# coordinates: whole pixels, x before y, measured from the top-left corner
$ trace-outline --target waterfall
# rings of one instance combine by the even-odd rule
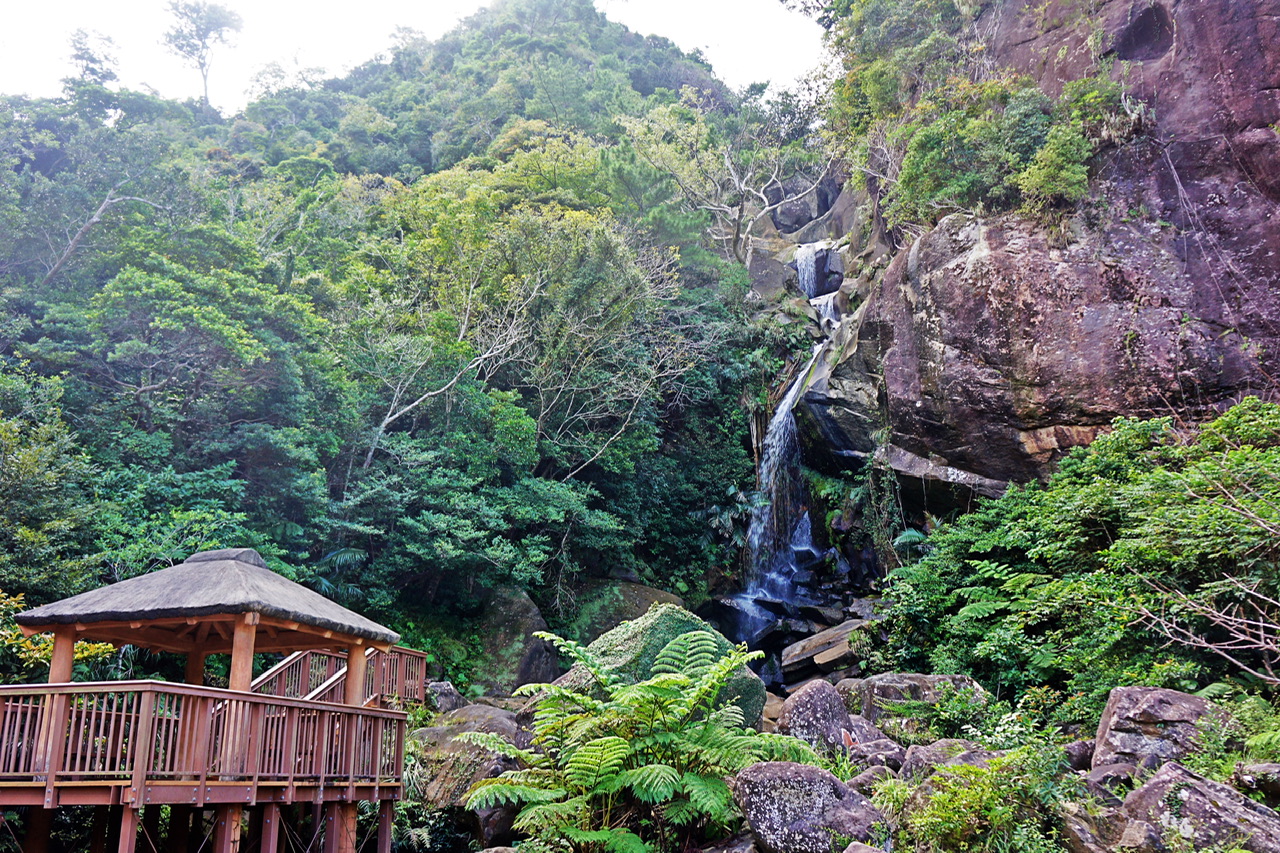
[[[821,320],[828,321],[833,324],[839,323],[841,319],[841,314],[836,304],[836,300],[838,296],[838,292],[814,298],[809,300],[811,305],[815,308]]]
[[[805,388],[806,382],[823,346],[819,342],[805,366],[796,376],[782,398],[768,424],[763,444],[759,480],[769,502],[753,512],[748,530],[748,548],[751,572],[746,589],[735,598],[740,616],[739,639],[749,641],[776,619],[761,602],[790,602],[792,595],[791,578],[797,568],[796,549],[813,548],[807,510],[797,513],[802,495],[800,476],[800,448],[797,424],[793,410]]]
[[[803,244],[797,247],[795,258],[799,288],[809,300],[814,298],[818,295],[817,264],[819,249],[816,244]]]

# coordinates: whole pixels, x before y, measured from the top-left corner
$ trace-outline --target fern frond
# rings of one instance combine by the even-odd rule
[[[629,788],[637,799],[650,804],[664,801],[672,797],[680,780],[680,773],[672,766],[665,764],[647,764],[642,766],[622,771],[616,778],[616,789]]]
[[[627,740],[614,736],[606,736],[587,743],[577,749],[569,759],[565,771],[565,776],[571,785],[581,790],[591,791],[606,783],[621,770],[630,752],[630,748]]]
[[[556,801],[564,796],[565,791],[511,783],[502,777],[481,780],[474,784],[466,796],[467,808],[481,809],[508,804],[536,804]]]
[[[532,764],[536,759],[536,754],[526,750],[521,749],[503,738],[493,733],[472,731],[461,733],[455,736],[453,740],[482,748],[506,757]]]

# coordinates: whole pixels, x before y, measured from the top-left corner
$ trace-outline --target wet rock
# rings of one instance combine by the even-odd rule
[[[756,853],[755,839],[748,831],[730,839],[705,848],[700,848],[699,853]]]
[[[860,793],[870,797],[874,791],[875,786],[883,779],[896,778],[897,774],[894,769],[884,765],[871,765],[848,782],[849,786]]]
[[[523,590],[512,588],[499,588],[494,591],[485,606],[485,614],[476,630],[481,646],[481,653],[476,656],[477,670],[473,681],[491,694],[509,695],[522,684],[550,682],[561,673],[555,648],[548,642],[534,637],[534,632],[548,631],[548,626],[537,607]]]
[[[867,798],[843,783],[830,772],[815,767],[787,762],[764,762],[750,766],[737,775],[733,786],[735,799],[756,839],[757,846],[762,853],[830,853],[835,838],[865,841],[871,837],[876,824],[883,819]]]
[[[688,611],[669,603],[661,603],[654,606],[641,617],[621,624],[590,643],[588,647],[605,668],[631,681],[640,681],[650,677],[652,666],[659,652],[674,638],[693,631],[710,631],[716,636],[718,649],[726,654],[733,645],[703,620]],[[765,685],[757,675],[744,666],[729,681],[723,695],[724,701],[735,703],[743,709],[744,725],[753,727],[760,719],[766,696]],[[558,680],[557,684],[586,689],[592,682],[591,676],[576,666]]]
[[[1139,769],[1133,764],[1111,764],[1094,768],[1088,772],[1085,778],[1086,788],[1101,802],[1105,805],[1116,807],[1120,806],[1124,798],[1133,787],[1133,780]]]
[[[974,753],[981,750],[980,745],[972,741],[961,739],[943,739],[927,745],[913,745],[907,748],[900,772],[901,778],[918,780],[926,777],[938,767],[959,755]]]
[[[1267,804],[1273,806],[1280,801],[1280,764],[1274,763],[1254,763],[1252,764],[1241,764],[1237,766],[1233,775],[1233,782],[1238,789],[1249,791],[1256,791],[1262,793],[1265,797]]]
[[[1095,805],[1088,808],[1078,803],[1065,803],[1061,809],[1062,827],[1062,836],[1069,853],[1113,853],[1114,848],[1107,841],[1109,831],[1113,831],[1119,812],[1114,809],[1098,809]]]
[[[495,734],[511,743],[527,745],[527,733],[520,732],[514,713],[490,706],[474,704],[441,715],[432,726],[413,731],[409,737],[421,745],[421,761],[426,770],[421,795],[424,803],[448,813],[466,833],[478,839],[486,846],[503,843],[512,839],[512,824],[518,810],[513,806],[476,810],[466,809],[466,794],[474,783],[517,767],[514,761],[480,747],[457,741],[456,737],[465,732],[485,732]]]
[[[805,638],[785,648],[781,657],[782,670],[788,681],[795,681],[809,674],[834,670],[853,662],[856,658],[849,645],[849,641],[854,632],[868,624],[868,620],[853,619]],[[818,663],[817,657],[822,657],[822,664]]]
[[[766,698],[760,722],[760,730],[764,732],[777,732],[777,724],[785,703],[785,699],[771,692],[766,694]]]
[[[1280,52],[1280,22],[1269,0],[1098,0],[1081,16],[1067,3],[1020,2],[986,4],[976,27],[992,34],[989,55],[995,62],[1035,77],[1052,97],[1069,81],[1095,74],[1097,41],[1116,58],[1143,57],[1115,64],[1132,101],[1150,106],[1148,139],[1180,139],[1174,147],[1140,143],[1104,150],[1095,165],[1093,214],[1079,216],[1059,235],[1016,215],[984,219],[950,216],[919,240],[901,249],[850,328],[850,345],[839,348],[829,379],[806,395],[799,409],[831,445],[868,452],[880,412],[902,462],[927,463],[909,474],[924,484],[947,485],[968,475],[989,483],[1033,480],[1046,475],[1070,448],[1089,442],[1117,416],[1147,417],[1173,408],[1184,417],[1205,419],[1253,389],[1270,386],[1280,366],[1280,172]],[[1148,211],[1131,221],[1128,210]]]
[[[447,713],[465,706],[467,702],[450,681],[432,681],[427,684],[427,705],[438,713]]]
[[[1228,786],[1208,780],[1174,762],[1167,762],[1152,777],[1125,798],[1123,810],[1130,823],[1119,846],[1124,847],[1131,834],[1162,839],[1170,836],[1179,837],[1191,849],[1203,849],[1220,845],[1235,847],[1255,853],[1280,853],[1280,814],[1246,797]],[[1160,850],[1148,840],[1139,850]]]
[[[846,749],[848,755],[853,765],[861,767],[886,766],[896,770],[901,769],[907,752],[897,743],[887,738],[882,738],[854,744]]]
[[[1169,689],[1145,687],[1118,687],[1111,691],[1098,728],[1092,767],[1127,763],[1137,765],[1149,756],[1161,762],[1178,759],[1198,749],[1198,723],[1209,711],[1209,703],[1201,698]]]
[[[663,603],[683,607],[683,601],[677,596],[665,591],[627,580],[609,579],[589,582],[577,598],[577,616],[571,624],[569,634],[579,642],[589,643],[623,622],[641,617],[654,605]]]

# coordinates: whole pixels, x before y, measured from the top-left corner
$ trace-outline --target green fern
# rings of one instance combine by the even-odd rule
[[[529,685],[520,692],[536,696],[533,749],[519,750],[491,736],[467,735],[465,740],[515,758],[522,767],[476,784],[467,798],[471,808],[512,802],[521,805],[515,828],[543,842],[579,853],[636,853],[687,848],[727,828],[738,816],[726,779],[757,760],[815,760],[810,747],[790,737],[763,734],[744,728],[741,708],[724,700],[725,686],[746,663],[758,656],[741,646],[723,654],[716,650],[716,637],[699,630],[674,639],[658,653],[649,679],[630,684],[605,668],[585,646],[548,634],[541,634],[591,675],[591,685],[583,690],[553,685]]]

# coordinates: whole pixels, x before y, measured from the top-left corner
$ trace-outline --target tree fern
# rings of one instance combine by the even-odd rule
[[[716,650],[716,638],[707,632],[690,632],[671,641],[658,653],[649,679],[630,684],[606,669],[584,645],[543,634],[591,675],[592,683],[583,689],[541,684],[522,688],[524,694],[536,696],[533,750],[498,747],[489,737],[467,736],[467,740],[516,758],[523,767],[477,784],[468,797],[471,807],[513,802],[522,805],[515,827],[552,846],[566,846],[577,853],[635,853],[683,848],[699,842],[709,831],[722,829],[737,817],[727,778],[754,761],[780,758],[813,760],[812,750],[795,739],[744,729],[741,708],[723,699],[726,684],[754,655],[741,646],[723,654]]]

